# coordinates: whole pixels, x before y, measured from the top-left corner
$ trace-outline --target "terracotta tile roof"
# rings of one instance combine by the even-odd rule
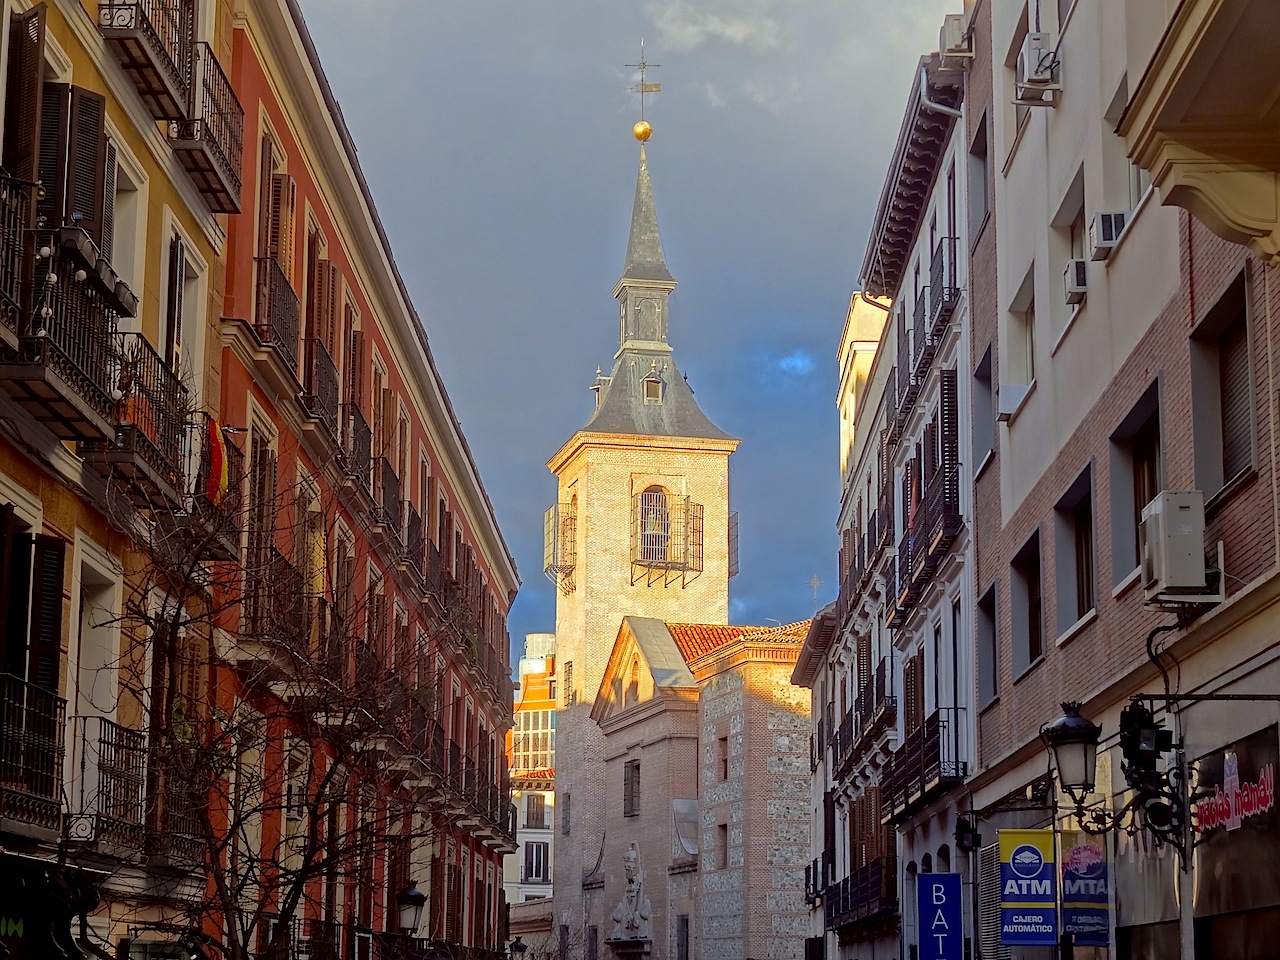
[[[781,626],[721,625],[668,623],[667,626],[687,663],[692,662],[742,638],[757,642],[773,642],[803,644],[811,621],[805,620]]]

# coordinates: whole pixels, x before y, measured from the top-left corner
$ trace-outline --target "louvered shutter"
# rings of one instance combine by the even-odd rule
[[[1246,314],[1242,310],[1238,317],[1224,332],[1218,344],[1219,376],[1222,428],[1223,483],[1231,480],[1252,465],[1252,407],[1250,391],[1250,374]]]
[[[936,419],[925,425],[923,437],[922,476],[922,489],[927,487],[933,479],[938,465],[937,460],[937,443],[938,427]]]
[[[914,726],[918,731],[923,726],[925,711],[925,699],[924,694],[925,670],[924,652],[922,648],[915,656],[916,665],[914,673],[916,686],[915,697],[915,713]]]
[[[329,260],[320,260],[317,272],[318,301],[317,306],[317,334],[331,355],[336,354],[335,343],[337,332],[338,315],[337,308],[341,283],[340,275],[336,264]]]
[[[58,691],[63,615],[63,599],[65,542],[55,537],[37,535],[34,539],[31,602],[29,682],[38,687],[54,693]]]
[[[687,569],[697,572],[704,570],[704,508],[702,504],[690,501],[687,505],[689,514],[687,533],[687,547],[684,559]]]
[[[870,634],[862,633],[857,636],[856,653],[859,683],[864,685],[872,683],[871,646]]]
[[[114,261],[114,209],[118,170],[117,147],[108,137],[105,142],[103,181],[100,252],[109,263]]]
[[[60,227],[64,220],[69,124],[70,85],[46,81],[42,88],[42,104],[39,114],[40,126],[37,170],[43,196],[37,199],[37,216],[43,218],[46,227]]]
[[[40,3],[24,14],[15,14],[11,19],[10,28],[4,126],[3,166],[14,178],[31,181],[38,177],[38,154],[41,141],[41,112],[45,55],[45,3]]]
[[[293,283],[294,228],[296,201],[296,183],[289,174],[272,174],[270,189],[270,217],[268,231],[268,253],[274,258],[287,279]]]
[[[947,503],[954,505],[958,510],[959,486],[958,457],[959,446],[958,429],[959,418],[958,405],[958,388],[957,371],[953,369],[945,369],[940,372],[940,407],[939,411],[941,468],[945,471],[943,482],[945,486]]]
[[[557,507],[553,505],[547,509],[544,515],[544,571],[553,572],[557,564],[556,554],[558,540],[557,535]]]
[[[70,135],[68,141],[66,217],[73,223],[78,223],[100,246],[102,240],[105,155],[105,97],[95,92],[73,86],[70,90]]]
[[[181,362],[182,338],[183,299],[184,294],[186,265],[185,244],[181,236],[175,234],[170,240],[167,279],[165,360],[175,371]]]
[[[1001,943],[1001,896],[999,846],[998,842],[982,847],[978,852],[978,910],[979,944],[982,957],[986,960],[1010,960],[1010,948]]]
[[[5,633],[4,662],[0,666],[5,672],[21,677],[26,675],[28,627],[28,586],[30,582],[32,543],[30,535],[19,529],[13,505],[6,504],[0,511],[0,605],[0,617],[4,619]]]
[[[272,180],[275,168],[274,147],[271,138],[264,136],[261,146],[259,169],[259,241],[258,246],[259,256],[266,257],[271,255],[271,241],[273,214],[272,193]]]

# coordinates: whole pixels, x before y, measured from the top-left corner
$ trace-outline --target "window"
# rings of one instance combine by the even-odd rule
[[[515,713],[512,743],[512,761],[515,769],[526,770],[536,770],[553,766],[555,742],[555,710],[520,710]]]
[[[63,620],[63,596],[66,543],[54,537],[34,533],[18,517],[11,503],[0,506],[0,618],[4,623],[4,660],[0,669],[44,692],[43,697],[30,690],[32,702],[38,700],[45,705],[39,710],[18,711],[16,724],[39,722],[54,715],[53,698],[59,690]],[[51,750],[31,753],[24,764],[11,755],[0,761],[0,770],[31,787],[37,786],[27,778],[53,776],[53,764],[62,758]],[[37,742],[49,734],[29,730],[30,741],[24,741],[20,732],[9,743]],[[51,778],[46,784],[51,787],[55,784]]]
[[[729,775],[729,755],[728,736],[718,738],[717,742],[718,754],[718,768],[721,780],[727,780]]]
[[[628,706],[638,703],[639,699],[639,686],[640,670],[638,658],[633,658],[630,667],[624,702]]]
[[[1138,566],[1138,529],[1142,510],[1161,489],[1162,479],[1158,381],[1154,381],[1112,434],[1110,446],[1111,547],[1113,584],[1117,584]]]
[[[540,793],[531,793],[525,794],[525,828],[530,829],[545,829],[547,825],[546,820],[545,796]]]
[[[571,834],[571,818],[570,814],[571,804],[571,793],[565,792],[560,796],[561,816],[561,834],[566,836]]]
[[[988,454],[994,451],[996,439],[995,401],[992,373],[994,345],[989,344],[974,373],[972,393],[973,414],[972,431],[974,464],[980,464]]]
[[[716,842],[715,853],[716,857],[715,868],[723,870],[729,867],[728,851],[729,829],[727,824],[718,824],[716,830]]]
[[[1095,558],[1091,469],[1086,469],[1064,494],[1055,507],[1055,539],[1056,619],[1057,633],[1061,635],[1095,608]]]
[[[1011,328],[1010,347],[1010,371],[1014,383],[1030,385],[1036,378],[1036,306],[1033,298],[1028,300],[1024,308],[1013,312]]]
[[[599,933],[597,925],[589,925],[587,928],[587,941],[586,960],[599,960]],[[561,951],[560,957],[567,957],[569,953]]]
[[[1196,485],[1209,497],[1252,468],[1254,463],[1253,436],[1254,403],[1252,394],[1247,301],[1245,275],[1241,273],[1205,317],[1193,334],[1190,347]]]
[[[984,112],[978,122],[969,150],[968,173],[968,192],[970,216],[969,229],[970,235],[975,238],[988,218],[990,211],[990,183],[991,175],[988,146],[988,115]]]
[[[623,791],[623,816],[632,817],[639,815],[640,771],[640,760],[630,760],[625,763],[624,768]]]
[[[1150,172],[1146,169],[1130,162],[1128,166],[1129,200],[1129,210],[1135,209],[1152,186],[1152,180]]]
[[[690,916],[681,914],[676,917],[676,960],[689,960],[690,930]]]
[[[550,881],[549,843],[542,841],[525,841],[523,845],[524,851],[524,867],[522,881],[529,883],[545,883]]]
[[[1043,657],[1043,610],[1041,572],[1040,540],[1038,530],[1017,553],[1011,565],[1011,606],[1013,634],[1013,670],[1015,678]]]
[[[140,261],[139,240],[145,236],[145,219],[140,224],[140,217],[145,217],[146,203],[146,178],[137,162],[112,138],[108,137],[106,143],[106,154],[104,196],[104,218],[101,251],[119,277],[129,285],[135,294],[140,294],[143,277],[138,267]]]
[[[667,559],[670,534],[670,524],[671,520],[666,491],[657,486],[651,486],[642,492],[640,496],[639,523],[641,544],[641,559],[645,561],[659,562]]]

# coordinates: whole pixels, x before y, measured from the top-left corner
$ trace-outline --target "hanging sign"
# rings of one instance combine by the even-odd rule
[[[1057,916],[1056,865],[1054,851],[1054,834],[1052,830],[1025,830],[1003,829],[999,832],[1001,901],[1001,944],[1006,945],[1052,945],[1058,943]]]
[[[961,899],[961,876],[957,873],[921,873],[917,877],[918,911],[918,942],[917,955],[920,960],[963,960],[963,913]]]
[[[1109,887],[1108,866],[1103,839],[1080,831],[1063,831],[1061,835],[1062,853],[1061,887],[1063,932],[1074,936],[1074,943],[1079,946],[1107,946],[1109,941]]]

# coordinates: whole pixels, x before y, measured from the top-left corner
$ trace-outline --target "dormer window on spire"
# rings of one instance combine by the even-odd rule
[[[662,402],[665,385],[657,369],[655,360],[649,372],[642,381],[643,391],[643,399],[646,404]]]

